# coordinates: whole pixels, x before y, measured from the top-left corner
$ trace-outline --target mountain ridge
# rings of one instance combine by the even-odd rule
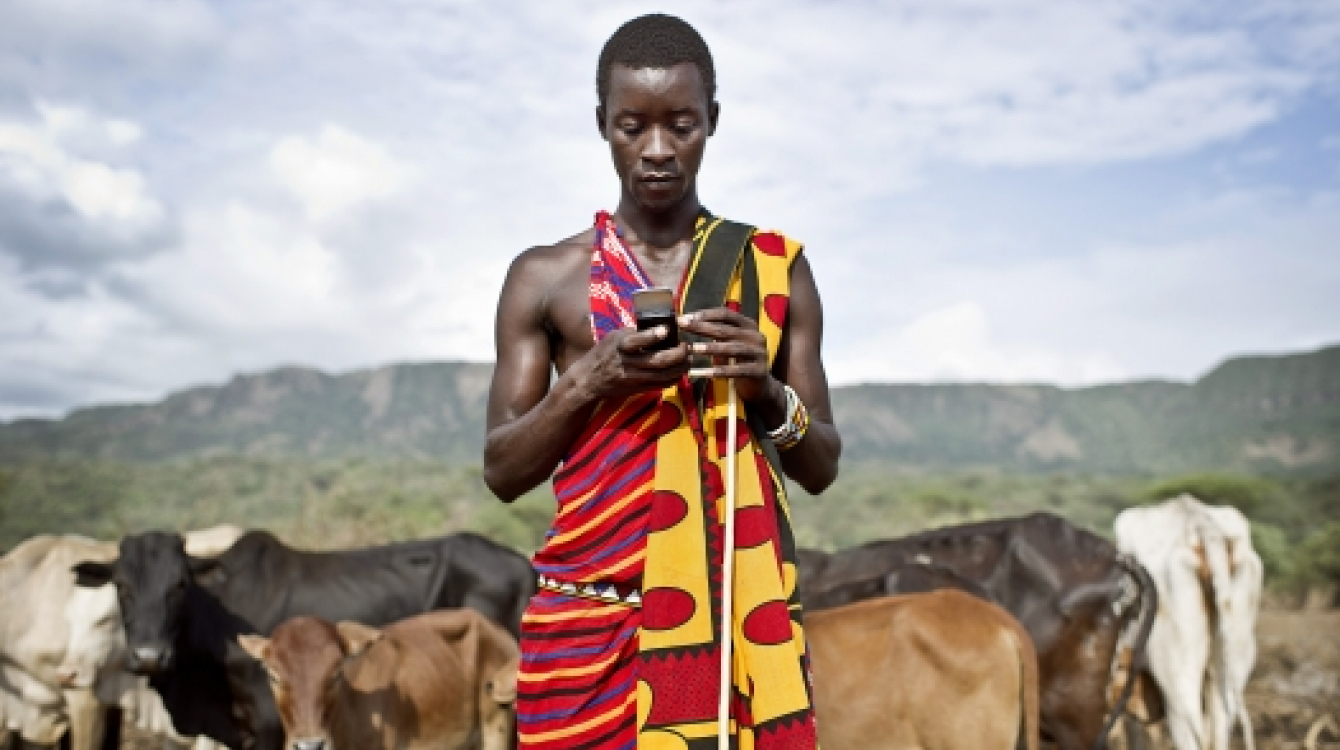
[[[1234,356],[1191,383],[1153,378],[1081,387],[1042,384],[940,383],[867,383],[833,388],[834,413],[844,438],[844,459],[934,469],[985,467],[1022,471],[1081,471],[1111,473],[1158,473],[1205,470],[1280,473],[1319,473],[1340,470],[1340,348],[1339,344],[1302,354]],[[95,405],[79,408],[58,419],[22,419],[0,424],[0,461],[83,459],[140,462],[224,454],[316,458],[357,456],[434,458],[453,463],[480,462],[491,364],[452,361],[400,363],[336,374],[298,365],[235,375],[224,383],[182,389],[154,403]]]

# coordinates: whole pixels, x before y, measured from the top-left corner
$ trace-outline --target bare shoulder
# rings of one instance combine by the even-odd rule
[[[551,244],[532,247],[521,253],[513,260],[508,272],[499,304],[499,321],[524,321],[524,325],[562,331],[564,319],[585,313],[575,312],[578,299],[585,301],[594,231],[589,230]]]
[[[589,263],[591,246],[594,240],[594,230],[589,229],[551,244],[534,246],[520,253],[513,261],[509,275],[524,277],[535,275],[543,275],[551,278],[573,267]]]

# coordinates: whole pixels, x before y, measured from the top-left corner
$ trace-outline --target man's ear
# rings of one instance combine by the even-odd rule
[[[77,586],[87,588],[99,588],[111,582],[114,572],[114,563],[105,563],[93,561],[84,561],[73,566],[71,570],[75,575],[75,582]]]
[[[355,621],[342,621],[336,624],[337,633],[347,655],[353,657],[360,654],[383,637],[383,631],[371,627]]]
[[[605,124],[605,113],[606,115],[604,104],[596,106],[595,113],[597,122],[598,130],[603,140],[608,140]]]
[[[253,634],[241,634],[236,638],[239,644],[245,652],[255,659],[263,663],[267,661],[271,654],[271,642],[265,637]]]
[[[714,100],[709,103],[708,114],[708,136],[714,135],[718,122],[720,110],[719,103]]]

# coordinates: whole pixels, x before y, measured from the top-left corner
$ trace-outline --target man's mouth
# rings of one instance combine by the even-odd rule
[[[670,173],[652,173],[641,176],[641,182],[655,186],[660,186],[679,180],[679,175]]]

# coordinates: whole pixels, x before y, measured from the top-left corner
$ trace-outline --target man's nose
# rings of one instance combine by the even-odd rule
[[[642,154],[642,158],[653,165],[662,166],[670,162],[676,157],[670,142],[670,137],[664,128],[654,126],[650,131],[647,145]]]

